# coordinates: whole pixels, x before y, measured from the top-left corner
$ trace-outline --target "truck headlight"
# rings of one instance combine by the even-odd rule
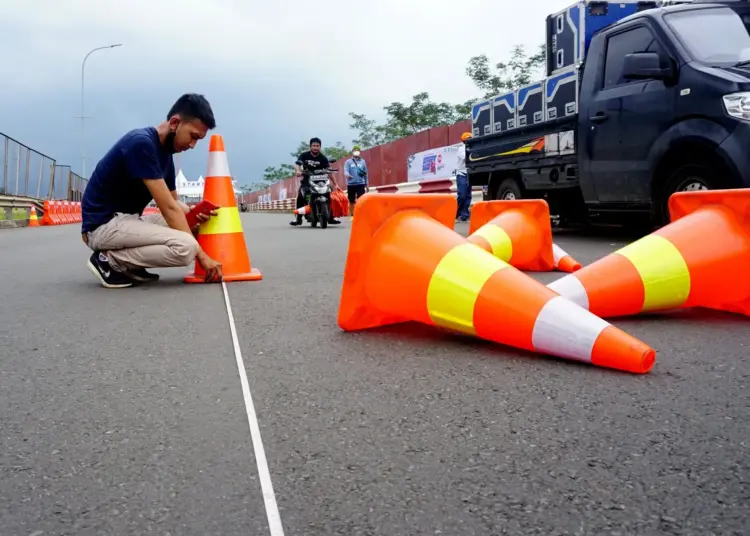
[[[733,117],[744,120],[750,120],[750,92],[741,92],[722,96],[727,114]]]

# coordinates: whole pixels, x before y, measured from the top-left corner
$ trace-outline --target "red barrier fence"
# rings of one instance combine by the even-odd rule
[[[409,155],[419,152],[454,144],[459,143],[461,134],[471,130],[471,123],[469,119],[452,125],[432,128],[398,140],[362,151],[362,157],[367,162],[370,186],[383,186],[407,182],[407,160]],[[298,185],[298,179],[291,177],[273,184],[263,190],[241,195],[241,200],[248,204],[276,201],[296,197]],[[343,188],[346,184],[343,171],[344,159],[337,162],[332,166],[339,169],[335,176],[336,182]]]

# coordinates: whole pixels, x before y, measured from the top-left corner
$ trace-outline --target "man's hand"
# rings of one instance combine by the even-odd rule
[[[197,237],[199,233],[200,225],[209,221],[212,216],[216,216],[219,214],[215,209],[208,214],[200,213],[196,214],[196,218],[197,222],[191,229],[194,236]]]
[[[212,259],[201,250],[196,257],[196,260],[204,270],[205,274],[204,278],[205,282],[222,281],[223,276],[222,269],[222,264]]]
[[[195,216],[199,224],[205,223],[209,221],[211,217],[216,216],[218,215],[218,211],[214,210],[209,213],[210,214],[199,213]]]

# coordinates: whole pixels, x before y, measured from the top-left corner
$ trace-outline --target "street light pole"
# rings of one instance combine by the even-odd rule
[[[85,139],[85,120],[84,97],[85,66],[87,58],[94,52],[100,50],[113,48],[123,46],[120,44],[115,44],[107,46],[99,47],[90,50],[83,59],[81,70],[81,107],[82,149],[82,175],[83,179],[87,179],[86,174],[85,160],[86,156]]]

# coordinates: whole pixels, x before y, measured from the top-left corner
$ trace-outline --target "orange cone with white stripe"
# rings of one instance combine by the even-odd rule
[[[472,208],[468,240],[518,269],[532,271],[550,271],[557,269],[561,271],[574,272],[582,266],[561,248],[553,243],[549,207],[546,201],[539,199],[529,200],[503,200],[478,202]]]
[[[219,207],[217,216],[213,216],[208,222],[201,224],[198,236],[198,242],[207,255],[222,264],[223,280],[228,282],[235,281],[254,281],[262,279],[262,274],[256,268],[252,268],[245,241],[223,140],[222,135],[213,135],[210,140],[207,170],[205,178],[203,199],[209,201]],[[194,273],[185,276],[184,280],[188,283],[203,283],[205,272],[196,261]]]
[[[298,215],[305,215],[310,213],[311,207],[308,205],[305,206],[300,208],[293,211],[293,214]]]
[[[29,222],[28,227],[40,227],[36,210],[36,208],[32,205],[31,207],[30,205],[29,218]]]
[[[452,230],[457,206],[455,197],[442,194],[379,194],[360,197],[355,207],[356,217],[352,226],[338,318],[339,326],[346,331],[359,330],[410,321],[436,326],[522,349],[635,373],[647,373],[655,362],[655,350],[571,302],[560,297],[540,283],[475,245]]]
[[[693,307],[702,307],[750,315],[750,189],[683,192],[675,193],[669,199],[671,223],[586,267],[547,285],[554,291],[602,317],[616,317]]]

